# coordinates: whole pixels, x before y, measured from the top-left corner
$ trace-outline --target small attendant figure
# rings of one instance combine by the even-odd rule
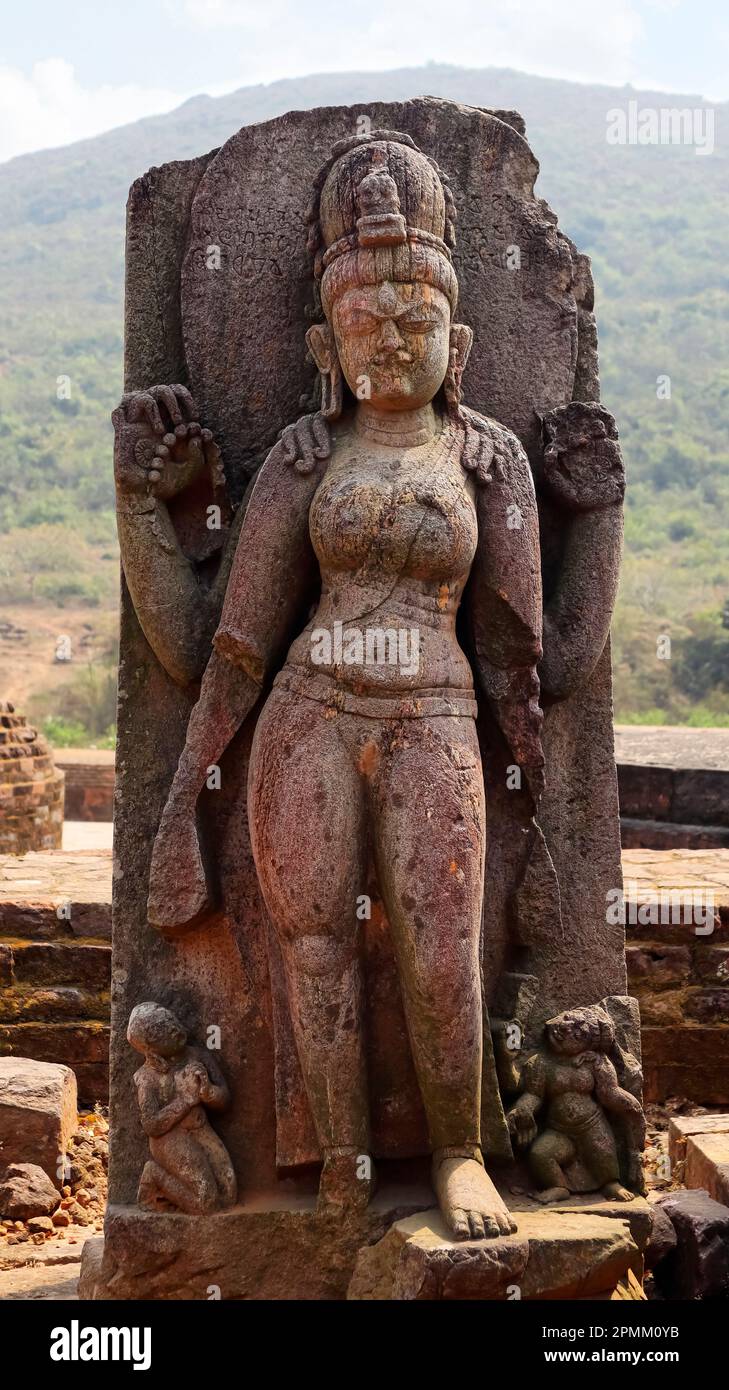
[[[238,1190],[229,1154],[207,1119],[206,1109],[223,1110],[230,1101],[229,1090],[214,1058],[205,1048],[188,1045],[185,1029],[168,1009],[150,1001],[136,1006],[130,1017],[127,1034],[129,1043],[144,1056],[144,1064],[134,1075],[143,1129],[149,1140],[150,1157],[142,1172],[138,1192],[139,1206],[154,1210],[177,1209],[190,1215],[220,1210],[234,1204]]]

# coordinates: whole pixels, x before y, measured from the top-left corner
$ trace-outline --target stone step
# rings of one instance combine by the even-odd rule
[[[43,941],[83,939],[99,942],[111,942],[111,904],[74,902],[60,899],[56,902],[28,901],[0,902],[0,939],[21,939]]]
[[[313,1198],[289,1205],[283,1192],[269,1208],[261,1199],[217,1214],[212,1221],[203,1217],[143,1211],[138,1208],[111,1205],[107,1210],[104,1241],[95,1237],[85,1244],[79,1298],[123,1301],[138,1297],[141,1279],[154,1299],[192,1300],[207,1296],[212,1271],[225,1266],[225,1299],[345,1299],[353,1301],[550,1300],[609,1297],[631,1271],[639,1284],[652,1220],[648,1203],[639,1196],[629,1203],[610,1202],[598,1196],[572,1198],[551,1208],[504,1190],[505,1198],[517,1225],[515,1234],[484,1241],[453,1241],[432,1201],[432,1192],[411,1187],[382,1187],[366,1210],[354,1212],[345,1220],[324,1222]]]
[[[695,850],[729,848],[729,826],[684,824],[665,821],[621,816],[621,844],[624,849],[634,849],[645,848],[659,851],[677,849]]]
[[[677,1097],[708,1105],[729,1105],[729,1026],[691,1024],[683,1022],[679,1025],[644,1025],[641,1030],[642,1057],[644,1081],[644,1096],[646,1100],[662,1102],[671,1097]]]
[[[65,774],[65,820],[84,821],[111,821],[113,817],[113,807],[115,771],[113,750],[83,749],[65,749],[57,751],[55,757],[56,764]]]
[[[0,1023],[0,1055],[8,1055],[64,1064],[72,1069],[76,1076],[80,1104],[89,1105],[108,1101],[108,1075],[109,1025],[96,1020],[58,1022],[35,1021],[31,1022]]]
[[[713,904],[714,919],[713,932],[701,932],[715,944],[726,935],[729,928],[729,849],[703,850],[673,850],[627,849],[622,852],[622,863],[626,909],[626,933],[629,938],[647,935],[646,926],[650,924],[650,911],[652,903],[658,917],[665,916],[665,908],[672,894],[675,901],[670,922],[661,921],[659,935],[662,941],[692,941],[697,933],[690,930],[692,916],[697,917],[696,909],[702,904]]]
[[[0,856],[0,937],[35,940],[84,940],[111,941],[111,903],[112,859],[110,850],[80,850]]]
[[[75,1071],[81,1103],[90,1105],[108,1100],[108,1069],[112,859],[110,850],[27,854],[21,857],[0,857],[0,1054],[31,1057],[43,1061],[64,1063]]]
[[[59,941],[16,939],[0,936],[0,983],[10,986],[16,985],[51,986],[73,985],[96,991],[105,991],[110,988],[111,968],[111,948],[109,944],[92,943],[66,939]]]
[[[704,1189],[717,1202],[729,1207],[729,1113],[688,1116],[672,1116],[669,1123],[669,1154],[674,1174],[688,1189]]]
[[[628,942],[626,949],[626,961],[629,983],[632,991],[639,993],[646,989],[656,993],[678,989],[691,985],[729,988],[729,945],[710,945],[706,939],[701,938],[681,946],[654,939]]]
[[[696,729],[666,726],[660,727],[618,725],[615,729],[615,745],[621,818],[672,823],[677,827],[729,828],[729,729]],[[712,847],[683,844],[687,848]]]
[[[68,1021],[78,1023],[90,1020],[104,1023],[108,1021],[110,1012],[110,999],[108,993],[94,992],[67,985],[39,987],[18,985],[0,990],[0,1023],[12,1024],[38,1021],[51,1022]]]
[[[660,767],[622,763],[618,765],[618,783],[621,814],[629,817],[652,818],[679,823],[693,823],[709,825],[726,825],[729,818],[729,770]]]

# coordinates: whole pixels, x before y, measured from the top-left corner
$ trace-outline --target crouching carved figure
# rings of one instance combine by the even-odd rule
[[[571,1192],[601,1191],[605,1197],[628,1202],[636,1194],[621,1183],[617,1140],[610,1120],[623,1121],[628,1133],[628,1181],[635,1177],[634,1157],[642,1146],[643,1115],[640,1101],[620,1085],[616,1069],[607,1053],[615,1046],[614,1028],[607,1014],[599,1007],[569,1010],[548,1021],[544,1028],[545,1046],[526,1060],[522,1075],[522,1094],[508,1111],[509,1127],[517,1147],[528,1148],[528,1167],[539,1192],[535,1194],[543,1204],[566,1199]],[[538,1133],[537,1116],[541,1110],[545,1127]]]

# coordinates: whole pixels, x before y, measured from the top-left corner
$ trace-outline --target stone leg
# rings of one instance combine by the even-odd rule
[[[152,1137],[149,1142],[153,1171],[147,1174],[147,1182],[153,1178],[165,1197],[182,1211],[191,1214],[217,1211],[222,1205],[218,1183],[205,1146],[198,1140],[202,1130],[185,1130],[178,1127],[159,1137]],[[140,1183],[141,1188],[150,1164],[146,1164]]]
[[[480,757],[474,724],[469,719],[408,720],[406,739],[393,740],[373,779],[375,846],[378,874],[398,958],[406,1019],[433,1148],[479,1147],[482,1050],[482,1009],[479,952],[484,865],[485,809]]]
[[[142,1171],[138,1188],[137,1200],[140,1207],[150,1210],[163,1209],[166,1204],[179,1205],[178,1199],[184,1184],[175,1185],[177,1190],[174,1197],[168,1197],[164,1190],[163,1184],[165,1175],[161,1166],[152,1160],[147,1160]]]
[[[576,1151],[573,1141],[566,1135],[547,1129],[531,1144],[528,1160],[531,1174],[540,1191],[535,1195],[544,1203],[563,1199],[569,1196],[569,1188],[564,1169],[576,1156]]]
[[[369,1194],[367,1183],[353,1183],[357,1156],[369,1153],[369,1123],[363,1035],[362,978],[356,911],[357,896],[365,890],[365,802],[363,789],[349,753],[326,706],[273,691],[258,723],[252,751],[249,779],[249,815],[252,845],[262,892],[281,945],[295,1038],[317,1135],[325,1160],[322,1188],[342,1182],[336,1199]]]
[[[208,1125],[204,1130],[198,1132],[198,1141],[206,1156],[215,1180],[221,1207],[227,1207],[235,1203],[237,1195],[237,1181],[227,1149],[218,1134]]]
[[[580,1159],[593,1177],[595,1189],[600,1188],[606,1197],[618,1200],[632,1200],[634,1194],[621,1184],[619,1163],[615,1139],[611,1126],[606,1116],[601,1114],[587,1132],[576,1139],[576,1146]]]

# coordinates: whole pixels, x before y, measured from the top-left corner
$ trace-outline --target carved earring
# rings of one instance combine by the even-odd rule
[[[462,377],[469,355],[473,339],[472,329],[466,325],[454,323],[451,327],[450,338],[449,363],[443,386],[447,407],[450,414],[458,414],[462,395]]]
[[[341,415],[343,406],[343,377],[334,339],[330,325],[325,322],[311,327],[306,331],[306,340],[319,371],[321,384],[321,413],[326,420],[335,420]]]

